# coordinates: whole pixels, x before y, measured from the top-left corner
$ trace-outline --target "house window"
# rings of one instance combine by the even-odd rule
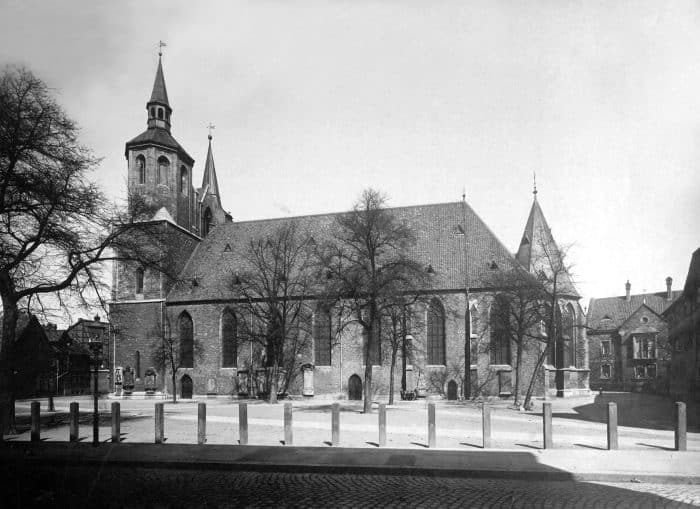
[[[145,159],[143,155],[139,155],[136,159],[137,172],[138,176],[138,184],[145,184],[146,181]]]
[[[330,312],[326,307],[319,306],[316,311],[314,318],[313,336],[314,338],[314,354],[315,364],[319,366],[331,366],[331,319]]]
[[[193,368],[194,361],[193,348],[193,323],[189,313],[183,312],[180,316],[179,321],[180,345],[180,364],[182,368]]]
[[[656,363],[650,363],[648,364],[639,364],[635,366],[635,378],[640,379],[651,379],[656,378]]]
[[[237,320],[233,311],[229,309],[225,309],[222,315],[221,322],[222,363],[222,367],[236,367],[237,363]]]
[[[167,185],[169,166],[170,164],[167,158],[161,156],[158,160],[158,184]]]
[[[509,321],[509,304],[504,296],[498,295],[492,305],[490,318],[491,340],[490,348],[491,354],[491,364],[497,364],[501,365],[510,364],[510,352]]]
[[[144,280],[144,271],[142,268],[138,268],[135,273],[135,293],[138,294],[143,294]]]
[[[656,350],[655,346],[656,340],[656,335],[641,335],[637,336],[633,336],[633,359],[656,359]]]
[[[635,366],[635,378],[642,379],[640,378],[645,378],[645,366],[643,365],[639,365]]]
[[[601,343],[601,355],[604,356],[609,356],[611,353],[611,341],[609,340],[602,340]]]
[[[607,379],[611,378],[611,365],[609,364],[602,364],[601,367],[601,379]]]
[[[445,365],[445,320],[443,307],[439,300],[433,299],[428,306],[427,321],[427,344],[428,364],[433,365]]]

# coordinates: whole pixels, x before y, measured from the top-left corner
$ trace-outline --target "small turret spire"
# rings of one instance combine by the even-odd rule
[[[536,177],[536,173],[537,172],[533,171],[533,195],[536,200],[537,194],[538,190],[537,192]]]
[[[147,104],[148,120],[148,128],[161,128],[170,131],[170,118],[172,110],[169,104],[168,96],[162,66],[162,48],[166,45],[163,41],[159,41],[159,60],[151,96]]]
[[[212,139],[211,130],[215,128],[211,123],[208,127],[209,131],[208,139],[209,141],[202,183],[202,192],[215,196],[220,207],[221,205],[220,196],[212,149]]]

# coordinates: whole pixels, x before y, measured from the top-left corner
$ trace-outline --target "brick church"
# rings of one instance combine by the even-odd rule
[[[125,261],[114,264],[110,319],[114,333],[115,367],[132,372],[135,393],[145,389],[147,374],[153,377],[153,347],[166,333],[174,335],[185,350],[195,342],[202,346],[202,355],[188,360],[178,372],[175,390],[182,398],[194,395],[253,395],[257,369],[253,346],[237,332],[237,323],[244,319],[224,275],[234,273],[241,262],[241,252],[251,239],[261,238],[286,221],[294,220],[317,239],[327,236],[337,214],[238,222],[224,210],[215,168],[211,135],[200,188],[193,186],[194,160],[171,134],[171,110],[162,65],[159,58],[152,94],[146,105],[147,130],[126,143],[129,195],[142,197],[150,213],[145,220],[167,234],[170,271],[174,278]],[[512,254],[465,201],[392,208],[391,213],[413,229],[416,239],[411,255],[434,274],[421,314],[426,322],[414,332],[414,349],[406,363],[406,387],[455,399],[463,394],[465,340],[471,344],[471,395],[512,396],[515,379],[515,348],[494,323],[492,309],[498,303],[492,275],[496,271],[521,266],[534,273],[538,270],[536,246],[555,243],[535,194],[518,252]],[[332,341],[324,327],[312,326],[311,348],[299,358],[300,376],[289,392],[309,396],[356,398],[363,382],[362,332],[358,329],[345,329],[339,341]],[[552,355],[536,375],[535,395],[576,395],[588,393],[589,370],[584,314],[575,287],[568,278],[558,306],[570,332],[556,344],[556,362]],[[384,354],[373,368],[373,389],[380,396],[388,392],[390,366]],[[523,366],[532,369],[541,347],[537,345],[525,350]],[[156,389],[172,391],[169,374],[155,374]],[[311,318],[316,325],[329,321],[319,310]],[[401,372],[394,377],[398,395]]]

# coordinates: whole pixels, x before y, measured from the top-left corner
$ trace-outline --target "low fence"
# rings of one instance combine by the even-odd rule
[[[687,451],[687,423],[686,404],[682,402],[675,402],[674,451]],[[618,450],[618,415],[616,403],[610,401],[607,405],[607,450]],[[554,444],[551,403],[544,401],[542,415],[543,449],[552,449]],[[165,443],[164,427],[165,423],[164,412],[164,403],[155,403],[154,430],[154,442],[160,444]],[[248,445],[248,403],[238,403],[239,445]],[[491,407],[486,403],[482,403],[482,436],[484,449],[492,448],[491,431]],[[428,448],[437,448],[436,429],[436,403],[429,403],[427,415]],[[339,447],[341,430],[340,406],[335,402],[332,406],[331,431],[331,446]],[[73,401],[70,405],[69,428],[69,442],[76,442],[79,438],[79,404]],[[291,403],[284,403],[284,445],[293,445],[293,408]],[[111,443],[121,442],[120,423],[120,402],[112,402],[111,407]],[[31,405],[31,442],[41,441],[40,428],[40,402],[34,401]],[[206,444],[206,403],[199,402],[198,405],[197,444]],[[385,404],[380,404],[378,412],[378,447],[386,446],[387,425]],[[99,445],[98,429],[93,426],[93,444]],[[5,431],[0,430],[0,441]]]

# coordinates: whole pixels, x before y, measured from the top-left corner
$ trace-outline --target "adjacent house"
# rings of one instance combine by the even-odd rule
[[[670,362],[670,349],[668,345],[668,325],[662,314],[679,296],[681,292],[672,290],[672,278],[668,277],[666,281],[666,292],[631,294],[631,283],[627,281],[625,295],[605,298],[591,298],[587,315],[587,334],[589,346],[590,372],[590,385],[592,390],[646,391],[664,393],[668,393],[668,369]]]
[[[699,346],[700,316],[700,248],[693,253],[688,273],[682,293],[671,306],[666,309],[662,316],[668,321],[668,332],[671,349],[670,392],[673,397],[688,400],[700,401],[700,350]]]

